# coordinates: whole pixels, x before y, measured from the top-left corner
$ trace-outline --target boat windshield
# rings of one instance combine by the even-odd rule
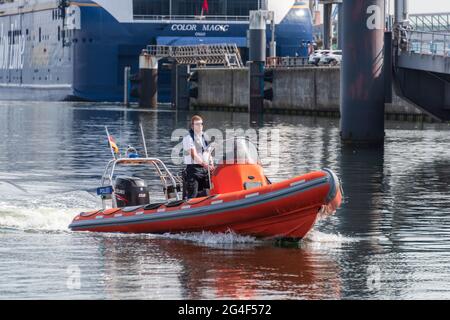
[[[260,164],[257,147],[249,139],[242,137],[238,137],[226,140],[218,144],[214,144],[211,154],[218,164]]]

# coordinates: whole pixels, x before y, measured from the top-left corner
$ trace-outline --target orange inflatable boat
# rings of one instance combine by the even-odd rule
[[[301,239],[311,230],[319,216],[333,214],[341,205],[343,196],[341,184],[335,173],[328,169],[310,173],[277,183],[271,183],[265,175],[259,161],[244,152],[239,159],[218,164],[215,170],[210,173],[210,189],[206,197],[187,200],[181,199],[182,181],[177,177],[173,176],[162,161],[156,158],[114,159],[108,163],[103,176],[101,186],[97,191],[103,201],[103,209],[77,215],[68,228],[74,231],[137,233],[176,233],[209,231],[214,232],[234,232],[238,234],[265,238],[290,239]],[[161,179],[166,201],[154,203],[150,202],[148,186],[142,178],[117,176],[115,171],[119,167],[149,166],[155,169]]]

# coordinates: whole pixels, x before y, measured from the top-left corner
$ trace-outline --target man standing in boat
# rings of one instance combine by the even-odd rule
[[[191,118],[191,128],[188,135],[183,139],[184,161],[186,165],[186,189],[185,194],[188,199],[206,196],[206,189],[209,189],[209,185],[208,168],[210,171],[214,170],[214,166],[210,164],[207,151],[208,143],[203,132],[203,119],[197,115]]]

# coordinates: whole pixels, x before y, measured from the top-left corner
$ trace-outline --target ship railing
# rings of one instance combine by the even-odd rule
[[[417,31],[409,31],[406,36],[407,38],[407,51],[411,53],[415,53],[433,55],[445,56],[450,57],[450,34],[448,33],[427,32]]]
[[[249,22],[249,16],[240,16],[218,15],[208,15],[204,16],[192,15],[134,15],[134,20],[157,21],[224,21],[245,22]]]

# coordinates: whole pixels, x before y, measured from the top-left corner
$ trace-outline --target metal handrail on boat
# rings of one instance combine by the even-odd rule
[[[141,165],[153,165],[155,168],[158,175],[161,180],[163,186],[166,191],[166,197],[169,202],[170,199],[168,189],[171,186],[173,186],[175,194],[176,201],[182,200],[177,191],[178,184],[177,180],[167,167],[163,161],[157,158],[121,158],[119,159],[114,159],[108,162],[101,179],[101,187],[112,187],[112,206],[117,207],[114,195],[115,193],[115,188],[113,184],[113,179],[115,171],[117,166],[122,165],[134,166]],[[102,198],[103,209],[106,209],[105,199]]]

